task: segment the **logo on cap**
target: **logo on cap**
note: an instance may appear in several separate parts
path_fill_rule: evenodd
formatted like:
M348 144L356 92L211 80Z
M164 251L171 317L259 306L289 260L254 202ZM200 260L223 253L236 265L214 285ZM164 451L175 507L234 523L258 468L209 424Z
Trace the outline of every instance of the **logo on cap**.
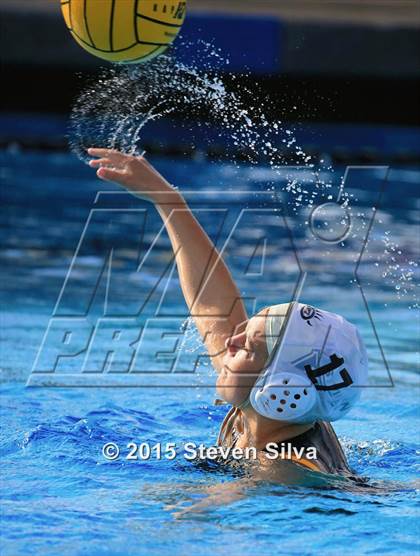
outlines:
M306 305L301 308L300 313L302 319L306 321L306 323L310 326L312 326L311 319L315 318L319 320L322 318L322 314L320 311L309 305Z

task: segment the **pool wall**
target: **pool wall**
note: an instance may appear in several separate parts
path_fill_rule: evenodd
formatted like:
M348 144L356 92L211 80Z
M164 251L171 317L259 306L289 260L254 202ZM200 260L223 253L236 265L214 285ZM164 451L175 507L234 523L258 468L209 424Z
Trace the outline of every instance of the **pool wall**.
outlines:
M399 9L390 5L380 10L371 1L350 12L343 9L344 3L330 2L328 10L322 2L310 3L320 8L314 15L303 0L278 4L266 1L257 3L262 7L256 11L254 2L229 3L229 8L222 2L207 3L202 0L190 1L188 15L180 39L195 45L199 39L210 42L228 56L229 62L223 71L240 74L244 84L258 83L264 94L275 99L282 90L281 102L274 109L275 115L287 120L296 118L293 109L296 99L305 110L299 110L299 118L304 120L388 123L412 125L420 122L417 96L420 72L420 32L420 16L407 4ZM75 79L74 72L95 73L104 63L88 54L75 43L65 28L58 4L41 0L29 3L3 1L0 7L2 26L0 41L4 74L9 79L2 110L7 112L25 109L37 112L67 112L80 86L80 80ZM180 59L188 63L194 54L194 48L180 48Z

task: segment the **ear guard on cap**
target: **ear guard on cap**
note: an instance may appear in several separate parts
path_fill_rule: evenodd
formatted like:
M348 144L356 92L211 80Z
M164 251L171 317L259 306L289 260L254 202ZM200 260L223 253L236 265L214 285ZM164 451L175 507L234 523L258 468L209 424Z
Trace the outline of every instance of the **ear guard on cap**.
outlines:
M274 347L267 367L257 379L249 397L252 407L262 416L275 420L298 424L310 423L319 420L334 421L345 415L360 397L360 386L367 385L367 354L357 329L341 316L294 302L288 305L286 314L284 305L276 306L272 309L281 308L282 314L274 315L282 318L277 344Z
M300 421L304 418L309 419L309 421L317 402L316 392L312 384L309 380L304 384L300 375L284 372L275 382L267 384L255 390L253 394L252 405L257 412L268 418L293 422Z

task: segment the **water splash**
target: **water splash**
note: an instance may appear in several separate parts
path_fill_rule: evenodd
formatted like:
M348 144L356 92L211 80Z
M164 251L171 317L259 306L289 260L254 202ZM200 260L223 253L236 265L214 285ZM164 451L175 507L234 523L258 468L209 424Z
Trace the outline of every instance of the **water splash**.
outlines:
M90 82L80 95L73 108L70 121L70 144L73 151L85 162L88 158L85 150L91 146L113 148L135 155L143 152L144 129L163 119L178 130L184 130L183 137L188 137L189 145L185 147L193 151L196 145L205 143L207 135L216 130L220 143L226 145L225 151L240 153L240 159L255 166L263 157L272 174L265 182L265 189L272 192L273 198L281 195L291 215L297 216L335 198L334 189L338 177L326 156L317 163L300 145L290 124L270 120L266 115L270 110L270 99L255 104L255 98L261 99L256 83L251 89L236 81L235 74L228 77L216 68L227 67L228 60L219 49L202 41L192 44L183 41L182 48L195 52L188 66L176 60L176 55L162 55L148 64L115 66L103 70L99 77ZM376 258L371 262L381 271L378 279L384 287L392 289L394 296L408 302L410 308L418 307L416 288L413 278L417 265L410 259L402 262L401 248L385 232L382 237L383 251L371 239L366 246L366 255L370 249ZM367 207L363 208L354 193L341 189L340 203L358 225L353 227L349 240L355 242L365 237L371 217L371 210ZM302 228L309 229L308 218L304 219ZM292 158L296 165L285 166Z
M310 168L312 158L303 151L289 125L283 125L280 121L270 122L265 114L271 105L269 100L257 105L253 104L257 86L251 90L242 84L235 86L236 76L230 76L228 86L226 77L214 70L214 66L222 59L221 52L207 43L193 44L201 66L209 70L198 70L193 61L189 66L177 61L174 56L162 55L148 64L132 66L116 66L102 71L99 77L90 82L77 99L72 111L70 125L70 143L73 150L82 160L87 160L86 149L93 145L119 149L132 154L141 152L142 131L147 124L163 118L176 120L176 128L186 128L191 133L191 122L198 122L201 144L205 135L205 128L217 127L219 136L227 146L240 151L243 159L255 165L264 156L272 168L284 165L286 150L288 161L293 156L297 164ZM194 135L189 134L191 144L196 143ZM183 49L193 46L183 43ZM275 146L283 145L284 149Z

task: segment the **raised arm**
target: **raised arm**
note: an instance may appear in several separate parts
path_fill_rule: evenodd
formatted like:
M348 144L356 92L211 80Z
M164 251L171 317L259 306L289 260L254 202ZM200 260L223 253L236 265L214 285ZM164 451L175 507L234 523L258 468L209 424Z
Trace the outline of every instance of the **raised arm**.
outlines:
M227 267L211 240L195 218L179 191L175 190L143 157L135 157L112 150L91 148L88 152L92 157L100 157L91 161L90 166L98 168L97 175L103 180L117 182L133 193L154 203L164 223L170 239L174 253L182 289L186 303L211 357L215 370L220 371L222 365L221 361L226 339L241 329L247 319L246 311L238 290Z

